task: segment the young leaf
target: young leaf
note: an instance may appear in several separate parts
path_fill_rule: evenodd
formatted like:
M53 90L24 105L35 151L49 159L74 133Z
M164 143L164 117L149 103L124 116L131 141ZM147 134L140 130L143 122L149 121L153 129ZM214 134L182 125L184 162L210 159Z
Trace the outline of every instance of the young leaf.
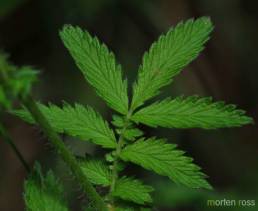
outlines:
M91 183L98 185L109 186L111 182L111 173L108 167L103 161L99 160L88 159L86 160L80 161L80 165L83 171Z
M121 199L131 201L135 203L143 205L143 204L152 202L152 199L149 193L153 191L153 189L151 186L143 185L141 181L131 178L125 177L121 177L116 183L115 189L113 193L112 194L113 196L121 198Z
M36 71L32 68L28 66L23 66L18 70L14 71L12 75L12 78L9 79L9 87L12 89L13 93L14 96L18 96L18 94L22 94L25 95L29 93L32 85L37 79L38 71Z
M123 114L126 114L128 110L127 84L127 80L123 81L122 77L121 66L116 64L114 54L110 52L105 45L100 43L96 37L92 38L88 32L82 30L78 27L74 27L67 24L60 33L60 35L66 47L74 59L77 65L84 75L87 80L96 90L97 94L105 100L110 107L119 112Z
M0 90L0 102L2 102L3 103L5 107L9 109L11 106L11 102L19 95L23 95L23 96L27 95L30 91L32 85L37 79L37 75L38 73L39 72L28 66L24 66L19 68L15 66L8 61L8 55L0 51L0 81L1 85Z
M169 30L166 35L162 35L151 47L148 53L145 53L142 64L139 69L138 81L134 85L133 90L132 109L134 109L141 105L147 100L157 95L162 87L169 84L174 76L178 74L184 67L197 57L199 53L203 50L205 42L209 39L209 35L213 28L210 18L204 17L196 20L195 21L191 19L183 23L179 23L176 27Z
M222 102L212 102L212 98L202 98L195 96L190 97L178 97L172 100L173 99L168 98L160 102L157 102L140 110L133 115L132 120L136 122L140 122L147 125L154 127L160 126L164 127L173 128L199 128L210 129L226 127L232 127L241 126L252 122L252 118L245 116L245 112L242 110L236 109L236 106L232 105L226 105Z
M137 137L139 137L143 135L143 132L140 130L136 128L133 128L125 130L123 134L124 138L130 141L134 141Z
M73 108L70 104L65 103L62 108L52 104L48 106L38 103L38 105L41 111L47 119L55 131L59 133L65 133L71 136L79 137L79 138L84 140L88 140L94 143L102 146L106 148L116 148L116 140L113 131L109 127L106 121L104 121L102 117L90 107L88 106L85 107L77 103ZM34 124L35 122L30 114L27 110L17 110L12 112L21 118L26 121Z
M125 122L123 117L118 115L113 115L112 117L113 119L111 123L116 127L121 128L123 127Z
M26 207L28 211L46 211L50 210L59 211L68 211L68 208L67 203L63 196L64 190L63 192L63 188L60 183L54 175L52 171L49 171L46 176L43 176L40 167L37 163L37 167L35 168L35 172L31 175L25 183L25 190L24 195Z
M202 188L211 189L211 187L205 179L206 175L201 172L199 167L192 163L192 158L184 156L184 152L176 149L176 145L166 143L160 139L151 138L147 140L141 139L133 144L128 146L123 149L120 155L121 159L125 161L130 161L143 167L147 169L152 170L157 173L164 176L168 176L171 180L178 184L182 184L191 188Z

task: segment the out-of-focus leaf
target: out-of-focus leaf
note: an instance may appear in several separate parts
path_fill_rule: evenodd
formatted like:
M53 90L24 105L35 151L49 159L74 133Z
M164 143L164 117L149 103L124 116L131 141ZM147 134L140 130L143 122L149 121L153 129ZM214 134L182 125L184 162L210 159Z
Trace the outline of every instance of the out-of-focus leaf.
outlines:
M25 184L24 199L25 197L26 210L29 211L68 211L68 208L67 203L63 196L64 194L63 187L55 176L52 171L48 171L48 172L45 177L41 171L40 165L36 163L35 168L35 169L31 176L26 180Z

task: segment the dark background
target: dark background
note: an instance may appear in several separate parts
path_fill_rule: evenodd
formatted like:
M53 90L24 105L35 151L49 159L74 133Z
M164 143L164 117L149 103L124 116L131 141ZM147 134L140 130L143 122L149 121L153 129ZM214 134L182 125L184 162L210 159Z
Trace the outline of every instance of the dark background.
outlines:
M203 96L212 96L216 100L221 100L238 105L257 121L258 82L257 78L258 20L258 2L254 0L219 0L215 1L199 0L127 0L91 0L0 0L0 47L10 54L10 59L17 65L29 64L41 70L40 80L34 88L34 96L43 102L50 101L60 105L63 99L71 103L75 101L93 106L109 121L111 117L110 110L85 81L82 75L73 62L58 36L58 32L66 22L86 29L108 45L116 55L118 61L123 65L125 74L131 84L137 73L137 68L141 61L142 55L159 35L178 22L192 17L209 16L215 25L215 29L205 51L189 66L180 74L172 84L165 88L161 97L169 96L197 94ZM143 128L147 135L155 135L168 138L171 143L177 143L181 149L186 150L187 154L194 157L196 163L202 166L204 172L210 176L209 180L215 191L191 190L176 186L165 178L157 176L134 166L128 167L128 172L143 178L155 187L154 200L158 210L194 211L205 210L217 210L219 209L206 207L207 199L258 199L258 162L257 125L250 125L239 128L212 130L176 130ZM66 185L66 195L73 210L80 210L81 192L72 180L69 171L57 157L39 130L10 115L5 115L4 122L20 150L32 167L35 160L39 160L45 169L52 168ZM22 191L26 172L8 146L1 140L0 145L0 211L24 210ZM82 155L86 152L100 155L104 152L93 146L73 139L64 138L76 155ZM242 210L241 208L226 208L219 210ZM256 208L245 207L243 210L257 210L258 204Z

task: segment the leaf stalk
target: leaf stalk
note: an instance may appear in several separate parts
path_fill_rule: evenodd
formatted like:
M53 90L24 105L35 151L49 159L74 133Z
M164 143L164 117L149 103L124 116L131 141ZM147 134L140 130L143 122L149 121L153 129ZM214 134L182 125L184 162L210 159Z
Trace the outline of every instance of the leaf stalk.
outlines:
M118 143L115 152L115 157L114 162L112 168L112 173L111 184L110 188L109 195L112 201L113 201L112 194L113 190L114 192L116 182L118 177L118 170L119 158L122 148L124 144L124 136L123 138L124 133L126 130L129 124L131 115L132 115L133 110L131 108L126 116L125 115L125 120L124 125L122 129L118 139Z

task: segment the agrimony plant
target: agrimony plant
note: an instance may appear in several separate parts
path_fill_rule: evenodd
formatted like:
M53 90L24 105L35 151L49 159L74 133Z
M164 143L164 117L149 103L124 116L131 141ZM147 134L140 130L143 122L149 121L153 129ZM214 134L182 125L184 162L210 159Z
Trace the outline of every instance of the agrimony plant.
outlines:
M39 108L56 132L76 137L84 141L89 141L106 149L107 153L104 160L89 158L77 160L81 168L92 184L108 188L108 193L104 196L107 206L111 210L142 210L152 206L152 200L151 193L154 189L149 185L145 184L139 179L126 176L125 166L129 162L133 163L158 174L170 178L173 182L192 188L199 188L212 189L200 167L193 163L193 159L185 155L183 151L179 150L175 144L168 143L164 138L145 137L144 132L137 128L137 124L144 124L151 127L182 128L194 128L213 129L227 127L238 127L252 122L251 118L245 115L245 111L237 109L235 105L227 105L222 102L213 102L211 98L194 96L187 97L167 98L149 105L144 105L148 100L158 95L163 87L169 85L177 74L181 72L183 68L196 58L203 49L211 33L213 26L209 18L203 17L195 20L191 19L180 23L159 38L143 56L143 60L138 72L138 77L133 86L132 99L129 101L127 81L123 79L121 66L116 63L114 54L103 44L99 40L80 28L66 24L60 32L61 39L86 79L94 88L99 96L116 112L111 123L113 128L93 108L79 104L71 105L64 103L62 107L51 104L45 105L38 103ZM15 110L16 115L30 123L37 123L26 109Z

